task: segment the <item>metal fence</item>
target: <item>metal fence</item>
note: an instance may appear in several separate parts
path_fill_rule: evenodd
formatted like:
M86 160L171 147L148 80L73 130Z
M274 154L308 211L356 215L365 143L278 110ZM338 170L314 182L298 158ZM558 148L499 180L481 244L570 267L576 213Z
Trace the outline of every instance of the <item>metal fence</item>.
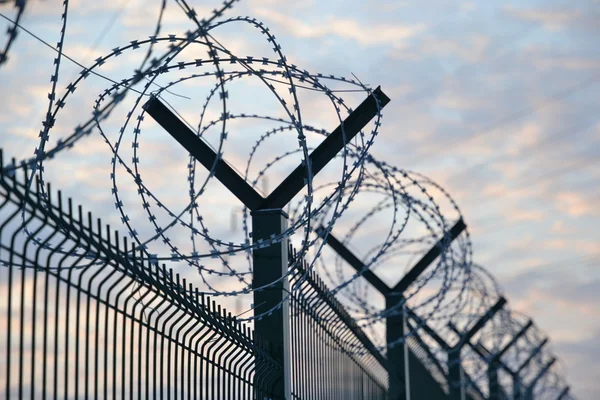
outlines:
M55 207L46 210L41 206L39 186L29 193L16 177L1 176L0 181L0 250L8 261L0 271L0 304L2 360L0 364L0 377L6 398L151 398L240 399L269 398L273 372L282 367L273 361L250 329L165 267L141 263L128 252L127 241L97 220L94 225L90 214L84 215L80 206L74 210L71 200L64 204L60 194L50 200ZM24 233L24 225L41 241L37 246ZM86 259L86 254L92 247L103 256ZM51 241L60 245L59 251L44 248ZM25 221L19 211L24 207Z
M27 170L17 170L17 174L0 175L0 260L7 260L0 269L0 344L3 356L0 362L0 381L6 398L115 398L274 399L271 390L282 367L270 357L268 345L253 335L252 330L165 266L142 262L131 250L127 240L68 199L64 200L60 191L55 194L49 185L43 192L37 183L30 191L25 186ZM327 398L362 399L387 399L388 382L387 361L314 273L307 274L303 263L295 263L298 267L291 281L295 285L302 276L301 290L294 291L290 303L292 397L296 399ZM296 255L290 248L290 260Z
M282 377L289 380L292 399L394 399L421 398L445 400L452 397L449 368L425 340L427 335L436 335L430 328L420 337L420 330L411 328L412 334L407 337L406 375L395 376L392 363L400 363L380 351L319 278L290 246L288 255L289 265L293 267L290 302L289 376L281 372L286 369L271 356L279 351L255 335L250 327L238 321L207 296L164 265L152 263L132 250L127 240L110 228L48 186L43 190L37 183L26 189L27 169L19 168L16 173L0 174L0 351L0 388L5 398L52 398L277 399ZM463 369L464 399L471 400L491 398L478 387L478 383ZM542 346L542 342L528 359L519 363L525 366ZM533 394L534 384L543 374L541 370L528 389ZM559 397L567 399L569 389L565 387ZM470 348L477 350L483 345L469 343ZM499 390L499 398L507 397L506 391ZM391 394L391 385L400 390Z
M298 260L298 255L294 249L289 247L289 262L296 265L295 272L291 280L290 285L300 284L300 289L292 291L290 308L291 324L292 396L296 398L309 399L329 398L340 399L387 399L388 377L387 361L371 341L331 294L325 285L313 271L307 272L305 260Z

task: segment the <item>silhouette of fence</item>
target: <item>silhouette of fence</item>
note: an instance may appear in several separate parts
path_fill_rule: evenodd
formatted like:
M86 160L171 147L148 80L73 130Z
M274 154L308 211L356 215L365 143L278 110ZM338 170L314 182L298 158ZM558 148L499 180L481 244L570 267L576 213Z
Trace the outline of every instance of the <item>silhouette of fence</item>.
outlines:
M513 317L493 279L481 280L471 260L471 246L467 232L452 250L449 245L467 228L456 204L441 187L419 173L399 170L367 153L379 131L382 109L390 100L379 88L372 90L357 80L314 74L288 63L273 33L251 16L220 19L236 0L227 0L206 19L198 19L196 11L183 0L177 2L197 29L180 36L160 32L166 1L162 2L154 35L117 46L84 69L61 96L57 89L67 22L68 2L64 2L48 107L35 156L5 169L0 150L0 267L0 385L7 398L39 397L260 399L293 398L480 400L549 398L570 399L569 387L554 370L555 357L545 351L546 338L526 331L533 325ZM194 186L196 161L249 209L253 225L239 251L252 252L252 284L254 327L242 323L170 269L154 262L138 240L136 249L123 237L49 188L28 182L27 167L36 166L36 179L43 179L44 163L99 127L128 93L152 95L135 119L137 100L119 131L122 135L134 120L131 164L124 163L119 139L115 144L99 129L113 155L111 166L122 165L131 176L139 194L150 193L138 172L141 123L148 114L194 157L187 166L191 205L205 191ZM393 230L397 230L396 208L404 206L423 229L429 235L398 240L406 224L382 243L381 252L364 263L330 233L346 205L327 195L319 207L313 209L313 179L334 157L344 157L344 172L334 191L351 201L360 189L385 195L392 203L380 202L353 230L372 216L394 204ZM385 309L370 316L386 324L385 344L375 345L333 295L349 281L330 291L293 249L286 250L290 234L301 225L321 237L385 298ZM49 138L59 112L83 80L105 63L144 45L149 51L134 75L105 88L94 104L92 117L51 148ZM271 135L296 128L303 161L265 198L254 187L270 167L296 152L287 150L265 165L253 182L247 172L256 150ZM284 124L263 134L252 149L244 176L201 136L209 129L222 123L221 146L227 136L226 121L249 118ZM170 87L200 76L217 78L218 83L209 93L200 118L204 122L210 99L222 99L221 117L194 129L160 95ZM239 77L260 77L291 118L230 113L225 85ZM319 91L332 101L340 123L314 150L309 148L303 132L326 133L301 122L297 90ZM208 31L229 23L243 23L261 33L273 47L274 57L240 56L209 41ZM398 252L416 251L406 244L424 244L436 242L397 284L389 288L370 267ZM365 91L368 97L353 111L324 81L351 84L352 91ZM6 60L27 1L16 1L16 17L9 27L7 44L0 51L0 66ZM290 219L295 226L288 230L288 216L283 210L306 188L303 217ZM452 229L429 189L442 194L460 216ZM215 68L173 80L163 87L154 81L165 73L203 67ZM190 45L205 45L209 58L179 61L174 59ZM132 238L138 239L117 193L115 173L111 176L115 203ZM172 262L198 258L198 253L183 254L170 244ZM410 301L430 281L434 289L419 305ZM150 59L154 44L169 44L169 51ZM375 168L359 179L352 178L354 168ZM225 254L218 239L207 257ZM168 243L169 239L148 210L157 233ZM288 84L279 92L272 83L280 75ZM192 237L210 238L189 224ZM145 79L143 91L128 90ZM424 311L435 303L435 318ZM371 137L360 132L372 123ZM293 96L292 108L280 94ZM172 226L181 220L169 211ZM231 270L231 278L240 278L243 272ZM303 241L303 252L316 242ZM333 210L331 221L319 219ZM348 146L354 137L361 146ZM262 69L250 67L260 61Z
M64 205L60 191L51 202L57 206L48 210L41 207L39 187L29 193L16 176L0 178L1 251L8 254L9 264L0 269L2 325L3 358L1 372L6 398L42 397L167 398L247 399L270 397L271 373L280 368L269 356L251 330L167 268L140 263L128 252L127 241L107 226L104 231L99 219L95 227L89 213L85 217L80 206L75 211L70 199ZM82 262L93 245L106 259L93 258ZM37 247L24 234L24 225L42 241ZM43 248L51 240L60 243L61 252ZM21 220L20 207L25 207L25 222ZM268 366L257 372L255 365Z
M297 262L298 254L290 247L290 263L297 266L290 285L300 284L300 290L292 291L291 308L292 396L299 399L320 398L359 399L365 398L380 399L387 399L388 375L387 360L332 295L325 285L313 271L307 272L305 261Z
M38 182L26 189L27 169L14 167L0 171L0 269L0 344L3 356L0 362L0 377L6 398L56 398L61 397L128 398L276 399L281 377L289 379L291 398L389 399L391 384L401 389L397 398L408 399L406 387L414 397L441 400L452 398L449 365L444 363L424 339L428 336L443 342L432 329L410 310L406 322L411 334L406 337L408 375L395 376L386 354L382 354L315 273L291 246L288 251L289 265L294 268L291 278L289 335L290 369L288 377L281 372L286 369L272 358L280 349L254 335L251 327L241 322L164 265L149 262L143 254L135 254L127 240L97 220L47 185L43 192ZM539 354L546 340L526 346L529 356L519 360L516 371L499 359L533 324L530 320L494 356L480 344L465 343L482 358L514 374L514 396L507 396L506 384L495 389L483 387L463 369L461 373L465 399L533 398L536 385L550 369L555 359L540 359L543 365L530 379L525 391L520 388L521 373ZM568 398L570 389L550 380L536 392L562 399Z
M64 200L60 191L55 194L49 184L42 193L38 182L28 191L25 185L27 173L25 169L0 176L0 258L8 261L0 271L3 358L0 371L7 398L42 397L248 399L277 398L270 393L281 366L270 357L269 345L253 335L252 329L239 321L168 268L139 259L130 248L127 239L84 212L81 206L74 207L71 199ZM300 262L299 266L291 282L301 284L301 289L293 292L291 310L292 394L295 399L317 398L387 399L388 362L313 272L307 274ZM290 260L298 257L290 248Z

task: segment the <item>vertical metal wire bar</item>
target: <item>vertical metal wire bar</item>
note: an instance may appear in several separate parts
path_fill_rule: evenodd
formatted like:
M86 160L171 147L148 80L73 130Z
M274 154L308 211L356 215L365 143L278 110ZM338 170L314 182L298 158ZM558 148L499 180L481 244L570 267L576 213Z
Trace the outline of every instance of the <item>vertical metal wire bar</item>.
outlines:
M8 383L11 382L11 374L10 374L12 362L12 313L13 304L12 299L13 295L12 291L13 285L13 273L12 258L14 253L11 251L12 247L9 248L8 280L7 307L7 324L8 330L6 338L6 358L7 362L6 375L6 382L7 382L5 390L6 398L9 399L11 395L11 385ZM19 210L17 208L13 213L9 215L5 221L0 226L0 240L2 240L2 234L5 228L16 216ZM6 196L0 207L1 210L3 208L8 204L11 193L8 189ZM2 187L6 189L5 177L2 173L2 168L0 168L0 182L2 183ZM3 158L0 163L0 166L3 166ZM0 158L2 158L2 154L0 151ZM2 250L0 247L0 253Z
M31 234L27 239L23 247L22 270L25 278L27 269L31 271L32 278L32 292L30 296L31 306L31 320L30 334L31 342L30 346L31 352L31 361L29 364L30 372L29 391L31 400L35 398L36 384L36 378L35 374L36 368L36 347L37 329L36 331L37 321L36 315L37 311L38 283L37 263L39 256L39 250L41 249L36 243L37 248L35 260L33 268L28 268L26 259L26 255L28 252L28 248L33 238L39 236L40 231L43 229L43 224L40 224ZM24 173L27 174L27 169L24 167ZM34 210L31 214L35 214Z

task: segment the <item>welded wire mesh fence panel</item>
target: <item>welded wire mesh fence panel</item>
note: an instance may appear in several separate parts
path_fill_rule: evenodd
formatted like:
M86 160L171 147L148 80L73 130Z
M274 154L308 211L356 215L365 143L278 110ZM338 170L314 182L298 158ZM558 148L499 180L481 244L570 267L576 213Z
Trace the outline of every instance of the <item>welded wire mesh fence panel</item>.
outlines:
M306 273L306 265L297 258L297 254L290 248L290 259L296 271L291 280L290 285L299 285L301 289L292 291L290 304L291 318L291 358L292 396L297 399L333 398L338 399L388 399L388 373L385 359L354 321L332 295L322 281L312 272Z
M417 333L407 337L407 343L410 350L409 355L410 381L411 393L418 393L419 398L436 399L446 399L449 392L446 363L440 363L440 360L433 354L432 349ZM474 383L467 374L464 375L465 395L467 400L480 400L485 399ZM412 387L418 387L417 391Z
M418 386L420 395L429 399L444 399L448 393L447 370L432 353L430 348L416 332L413 336L408 336L406 340L410 350L408 356L409 356L410 386Z
M280 368L255 341L250 330L165 267L140 261L127 250L127 243L98 222L94 225L90 214L85 218L79 206L74 212L71 200L64 205L59 193L50 209L41 207L39 186L27 191L17 177L1 176L0 181L0 273L0 386L4 398L148 398L241 399L270 398L271 374ZM52 197L52 191L47 187L46 194Z

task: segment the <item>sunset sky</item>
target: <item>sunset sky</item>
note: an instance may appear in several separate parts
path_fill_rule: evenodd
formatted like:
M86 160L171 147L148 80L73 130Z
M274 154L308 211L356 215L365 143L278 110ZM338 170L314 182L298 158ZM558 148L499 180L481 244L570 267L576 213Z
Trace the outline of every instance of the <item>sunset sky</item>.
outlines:
M243 0L224 16L250 15L264 22L276 36L289 61L308 71L357 78L373 87L380 85L392 101L384 111L384 123L372 149L373 156L397 167L422 173L445 188L459 205L472 237L475 262L487 267L504 289L512 308L530 315L551 339L552 349L563 362L565 374L577 398L591 400L600 398L600 149L600 122L596 108L600 99L600 0L582 0L575 2L552 0L462 1L448 2L439 0L327 1ZM8 54L8 62L0 67L0 144L6 155L19 159L32 156L46 110L54 52L22 31ZM161 1L138 0L102 2L70 1L64 53L85 65L117 46L152 35ZM108 177L111 155L99 134L94 133L46 165L48 180L117 228L120 217L113 206ZM145 169L158 193L180 205L185 205L172 188L172 174L181 174L181 187L185 188L185 161L181 163L182 152L165 137L149 136L143 155L147 160L160 160ZM59 38L61 1L29 1L21 24L54 46ZM72 128L89 117L95 97L110 84L92 76L77 93L81 97L62 118L51 139L61 138L60 126ZM218 38L238 56L272 56L261 35L227 27ZM237 207L235 199L224 196L222 187L213 189L211 222L221 238L226 236ZM194 27L175 3L168 1L162 33L181 34ZM129 77L144 53L135 54L135 58L124 57L102 67L101 72L117 80ZM64 59L57 92L60 94L81 68ZM207 16L219 3L191 1L199 16ZM253 141L246 138L239 154L232 150L232 160L241 156L240 169ZM193 94L210 86L192 82L177 93ZM319 117L320 127L335 127L335 115ZM0 18L0 48L5 47L7 21ZM0 12L12 19L15 13L13 4L0 4ZM252 87L239 90L245 100L254 93ZM269 104L259 94L250 103ZM317 105L306 104L307 113L318 111ZM348 96L349 103L356 104L363 98ZM200 105L206 94L193 99Z

